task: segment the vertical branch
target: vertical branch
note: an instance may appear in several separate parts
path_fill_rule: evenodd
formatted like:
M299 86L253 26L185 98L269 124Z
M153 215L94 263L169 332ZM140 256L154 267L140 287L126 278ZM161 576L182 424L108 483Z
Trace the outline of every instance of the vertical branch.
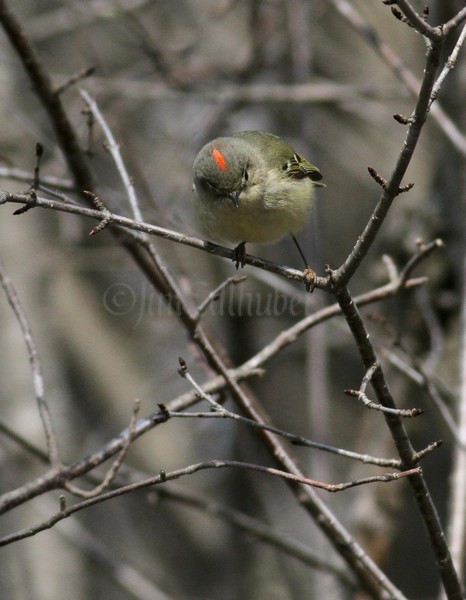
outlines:
M463 596L459 579L445 537L437 511L422 473L409 478L420 513L426 527L435 556L444 588L449 600L462 600ZM335 291L336 297L357 345L364 366L368 370L377 365L374 369L371 381L375 393L380 403L387 408L394 409L396 405L380 365L366 328L358 309L347 287L343 287ZM415 452L402 421L400 417L391 412L383 414L401 459L403 469L411 469L417 461Z
M12 282L4 270L3 265L0 260L0 282L2 286L9 303L12 308L20 326L26 345L33 377L33 386L37 404L45 435L49 460L53 468L58 468L60 464L57 440L53 428L52 420L49 408L46 400L44 396L44 385L41 365L39 360L37 348L32 333L28 319Z

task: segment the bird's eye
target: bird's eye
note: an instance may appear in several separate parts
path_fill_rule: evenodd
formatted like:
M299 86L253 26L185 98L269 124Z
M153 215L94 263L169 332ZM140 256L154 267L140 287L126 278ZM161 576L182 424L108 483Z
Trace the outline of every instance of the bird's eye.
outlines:
M249 180L249 175L247 170L245 169L243 173L243 181L246 182Z

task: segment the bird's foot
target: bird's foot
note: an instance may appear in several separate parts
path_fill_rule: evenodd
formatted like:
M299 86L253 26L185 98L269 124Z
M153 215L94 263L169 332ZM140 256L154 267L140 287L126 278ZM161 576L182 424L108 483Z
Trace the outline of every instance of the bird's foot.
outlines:
M242 269L243 268L245 264L245 257L246 253L245 250L246 242L241 242L234 248L233 253L233 262L235 263L236 269L238 269L240 265Z
M306 289L307 292L312 293L314 289L317 282L317 276L314 270L309 266L308 266L304 269L303 273L304 281Z

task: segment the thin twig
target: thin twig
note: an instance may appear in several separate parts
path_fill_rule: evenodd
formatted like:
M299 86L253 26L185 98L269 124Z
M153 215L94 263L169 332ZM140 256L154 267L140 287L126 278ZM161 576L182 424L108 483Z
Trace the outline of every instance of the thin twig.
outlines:
M445 36L449 34L451 30L457 28L462 22L466 20L466 8L462 8L458 13L442 26L442 31Z
M107 143L107 147L112 156L126 191L128 199L134 219L141 222L143 221L142 213L139 207L139 203L132 180L127 171L124 163L122 159L119 147L110 129L96 102L91 97L87 91L80 89L80 94L98 122L104 133Z
M77 73L67 79L64 83L60 85L55 88L55 92L58 96L63 93L77 83L93 75L97 68L97 65L93 65L82 69Z
M344 286L356 271L369 250L395 198L399 193L402 179L410 163L415 150L427 115L429 99L435 79L441 47L440 42L431 46L427 53L426 59L425 74L413 114L413 122L409 125L404 144L399 156L394 170L384 189L368 223L359 237L353 249L345 261L337 270L333 272L331 278L336 288Z
M222 257L233 259L233 251L220 245L151 224L142 222L110 212L105 215L109 224L116 226L154 235ZM72 202L64 202L60 200L49 199L38 196L33 200L28 194L17 194L6 191L0 189L0 204L15 203L26 205L32 204L36 207L89 217L102 221L102 211L81 206ZM302 271L246 254L245 263L259 268L300 282L304 282L304 276ZM400 290L404 286L404 282L410 275L413 269L422 259L443 244L439 239L422 247L413 259L413 264L406 265L403 272L403 280L399 281ZM327 278L319 277L316 286L326 290L329 286ZM413 280L408 287L422 284L426 279L419 278L418 280Z
M234 251L225 247L171 230L147 223L137 221L133 219L109 212L106 216L108 223L122 228L126 228L157 236L219 256L233 260L234 256ZM55 210L72 214L77 214L95 219L102 220L102 211L88 208L74 204L40 197L33 199L27 194L15 194L0 190L0 205L9 202L26 205L33 204L34 207ZM304 282L303 272L292 268L283 266L273 262L246 254L244 259L245 263L286 277L300 282ZM326 279L319 276L315 287L326 287ZM139 240L140 244L144 240Z
M401 286L411 275L413 270L433 252L444 247L444 242L439 238L427 243L421 242L417 244L417 252L411 257L403 268L400 274L400 280Z
M69 481L65 482L65 489L74 495L84 498L91 498L100 495L107 489L108 489L114 480L127 454L135 435L137 415L138 415L140 408L140 403L139 399L135 399L133 403L133 409L132 414L125 438L121 449L101 483L93 488L92 490L85 490L73 484Z
M75 191L73 182L69 179L49 176L41 176L41 180L39 184L39 189L43 190L47 186L69 192ZM31 178L30 172L25 170L14 168L0 166L0 178L24 183L29 183Z
M77 512L100 503L120 496L196 473L203 470L230 468L246 469L271 475L308 486L317 487L326 491L334 493L353 487L373 483L382 482L386 483L406 477L410 477L421 472L421 468L419 467L402 472L392 473L336 484L331 484L299 476L270 467L237 461L219 460L213 460L194 464L171 472L162 471L159 475L134 483L130 484L80 502L68 508L62 505L60 511L43 523L0 538L0 547L33 536L42 531L52 528L55 524Z
M71 479L83 475L110 458L120 451L127 432L122 432L119 436L111 440L98 451L75 464L63 469L58 478L53 472L39 479L34 486L29 485L10 492L0 497L0 514L48 490L60 487L62 481ZM230 378L240 381L246 378L263 374L263 366L276 355L295 341L308 330L340 314L340 309L338 305L334 304L302 319L288 329L281 332L268 344L241 366L228 371ZM402 288L397 280L354 298L357 305L362 306L388 298L400 293L404 289L422 284L426 280L422 279L407 280ZM140 436L153 427L166 420L158 412L146 418L139 420L136 426L135 438ZM193 405L198 399L194 393L186 393L168 403L167 408L173 411L181 411ZM203 390L211 394L221 390L227 385L223 376L218 376L203 385Z
M390 414L399 416L403 418L409 418L417 416L425 412L421 409L416 408L406 409L399 409L387 407L380 404L376 404L368 398L365 392L367 386L380 367L381 366L375 362L367 371L362 380L359 390L347 389L344 392L349 396L356 397L363 402L363 403L367 408Z
M52 468L57 469L60 467L59 451L50 411L44 392L44 384L41 364L39 358L37 348L27 316L13 284L11 280L5 271L3 265L0 260L0 281L8 301L16 317L24 338L28 354L31 367L34 391L39 413L44 431L46 440L48 457Z
M403 82L411 94L417 98L421 86L421 82L403 62L393 49L383 40L380 37L376 29L357 12L353 5L346 0L330 0L342 16L350 23L366 42L372 46L381 57L390 67L393 71ZM464 156L466 156L466 138L458 127L449 117L437 101L431 108L431 115L437 125L454 147ZM444 25L443 30L445 36L450 29ZM405 124L413 123L413 120L411 116L409 119L405 120Z
M198 319L200 319L203 314L213 302L215 302L220 298L223 291L228 287L239 284L245 281L248 278L245 276L233 276L226 279L213 290L209 293L207 297L199 304L198 309Z
M265 430L285 438L295 445L309 447L321 450L356 460L367 464L371 464L383 467L399 468L401 464L399 460L394 459L378 458L349 451L313 441L301 436L288 432L277 427L258 422L230 411L220 404L198 384L187 369L183 369L182 376L188 380L196 391L200 399L207 401L214 412L183 412L167 410L167 417L190 418L228 418L248 425L252 427Z
M466 25L464 25L459 37L442 70L442 71L438 77L432 90L429 105L429 109L437 98L444 81L448 74L455 68L459 52L466 38Z
M40 460L44 463L49 463L49 455L44 451L31 442L26 438L22 435L15 431L6 423L0 418L0 432L13 441L23 449Z
M439 41L442 36L441 28L435 28L429 25L423 17L418 14L407 0L397 0L396 3L400 9L401 9L408 20L409 24L419 32L432 41Z
M35 157L36 155L36 163L34 168L34 172L33 181L31 187L31 189L35 191L39 188L40 184L40 165L43 154L43 148L42 144L38 143L36 145Z

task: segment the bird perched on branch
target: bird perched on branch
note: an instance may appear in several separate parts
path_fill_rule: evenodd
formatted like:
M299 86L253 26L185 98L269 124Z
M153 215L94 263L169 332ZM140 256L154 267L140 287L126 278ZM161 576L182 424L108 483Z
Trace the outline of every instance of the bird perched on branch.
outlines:
M201 149L194 162L193 169L193 198L196 211L201 222L210 234L222 241L235 243L234 260L237 266L244 266L245 244L250 243L273 243L290 233L303 259L307 263L294 235L306 222L313 203L314 187L325 185L320 182L322 176L319 170L296 152L279 137L270 133L258 131L246 131L227 137L219 137L209 142ZM307 276L315 277L315 273L306 265L309 270Z

